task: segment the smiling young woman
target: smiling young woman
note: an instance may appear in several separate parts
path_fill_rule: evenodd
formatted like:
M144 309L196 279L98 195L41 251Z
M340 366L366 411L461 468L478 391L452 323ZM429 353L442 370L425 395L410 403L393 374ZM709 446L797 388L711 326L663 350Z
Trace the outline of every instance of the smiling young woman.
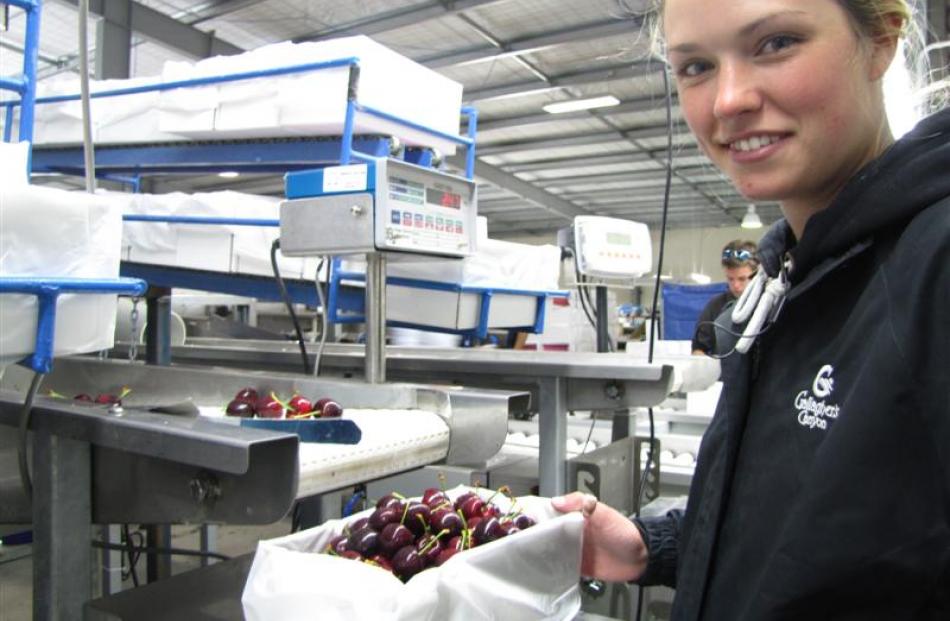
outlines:
M780 201L784 215L759 242L759 270L732 312L733 341L722 348L723 395L702 441L686 510L632 521L602 503L587 509L582 570L594 577L676 587L672 619L882 619L950 619L950 294L950 109L937 111L895 142L885 114L882 80L912 13L904 0L665 0L657 14L683 115L703 150L747 198ZM553 502L559 510L579 510L586 500L575 493Z
M675 74L683 113L698 141L715 165L731 178L741 193L753 200L779 200L794 231L800 235L809 216L826 207L845 183L864 165L882 153L892 140L884 113L882 78L896 51L899 27L870 37L854 27L854 18L837 3L826 0L748 0L717 2L706 0L674 0L667 2L664 23L669 59ZM884 23L900 24L904 18L898 13L882 18ZM715 9L716 20L699 20L694 16Z

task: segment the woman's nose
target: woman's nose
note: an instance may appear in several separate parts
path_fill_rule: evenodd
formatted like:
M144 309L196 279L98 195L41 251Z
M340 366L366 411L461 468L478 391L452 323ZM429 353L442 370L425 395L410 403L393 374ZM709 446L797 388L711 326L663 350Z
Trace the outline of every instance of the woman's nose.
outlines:
M722 119L734 117L743 113L757 110L761 105L762 98L752 71L738 63L723 63L719 68L716 98L714 105L714 113L717 118Z

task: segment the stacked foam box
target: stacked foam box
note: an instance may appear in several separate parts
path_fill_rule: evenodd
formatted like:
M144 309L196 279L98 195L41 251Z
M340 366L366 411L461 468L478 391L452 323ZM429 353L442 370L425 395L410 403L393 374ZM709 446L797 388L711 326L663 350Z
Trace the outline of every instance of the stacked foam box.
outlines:
M12 168L20 172L21 180L4 174L0 184L0 277L118 278L123 198L31 186L25 182L25 162ZM91 352L109 348L113 345L116 304L116 295L90 295L64 294L58 297L55 327L54 355ZM37 299L31 295L0 294L0 366L21 360L34 351L37 323ZM5 149L1 152L5 159L13 156Z

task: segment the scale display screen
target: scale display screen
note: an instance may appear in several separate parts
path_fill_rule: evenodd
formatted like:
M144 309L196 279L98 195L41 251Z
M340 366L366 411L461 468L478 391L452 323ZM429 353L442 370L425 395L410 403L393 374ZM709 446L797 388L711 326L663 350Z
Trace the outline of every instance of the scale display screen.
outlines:
M607 232L606 239L607 243L614 245L618 245L629 246L633 243L631 235L613 232Z
M433 188L426 187L426 202L430 204L453 209L461 209L462 197L458 194Z

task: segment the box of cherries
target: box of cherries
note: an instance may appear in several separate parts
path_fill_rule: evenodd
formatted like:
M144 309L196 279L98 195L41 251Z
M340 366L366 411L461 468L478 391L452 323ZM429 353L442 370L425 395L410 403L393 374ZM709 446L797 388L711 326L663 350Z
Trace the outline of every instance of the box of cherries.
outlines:
M371 618L398 621L419 619L573 619L580 607L579 581L583 520L580 514L561 514L552 509L549 499L531 496L511 497L505 490L459 487L449 490L427 489L422 497L406 498L397 493L387 494L364 512L311 529L259 544L242 597L246 620L313 618L316 610L320 619Z

